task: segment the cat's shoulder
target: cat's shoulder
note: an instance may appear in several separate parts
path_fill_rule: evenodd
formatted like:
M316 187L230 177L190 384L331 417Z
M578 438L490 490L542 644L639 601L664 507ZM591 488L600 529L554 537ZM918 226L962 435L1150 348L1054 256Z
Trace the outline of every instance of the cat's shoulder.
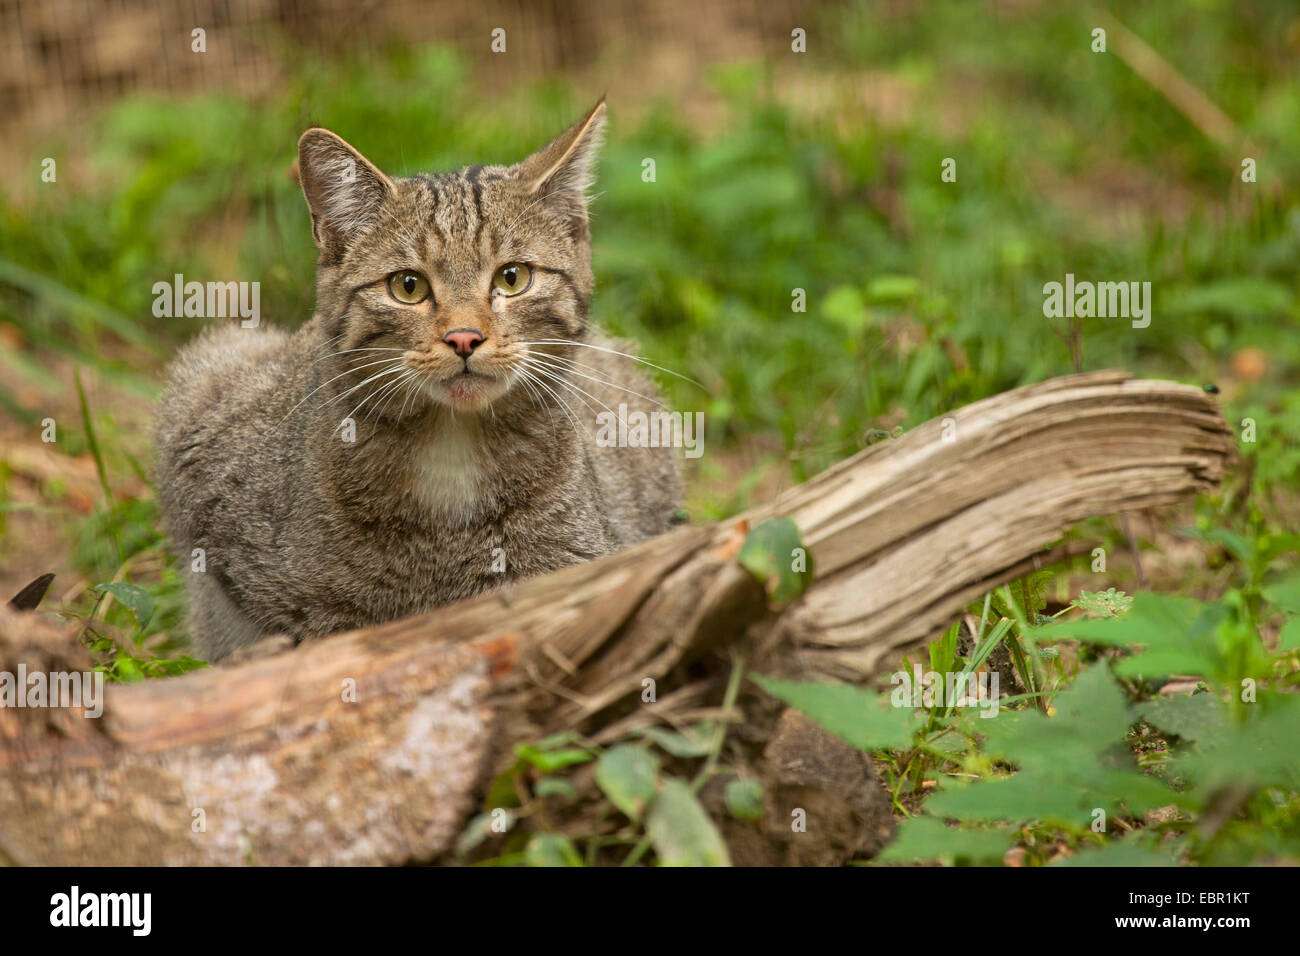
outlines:
M179 350L167 370L168 383L174 388L183 387L185 383L215 375L229 375L244 371L271 369L282 365L302 350L309 338L307 325L293 332L273 326L245 328L237 323L222 323L207 327Z

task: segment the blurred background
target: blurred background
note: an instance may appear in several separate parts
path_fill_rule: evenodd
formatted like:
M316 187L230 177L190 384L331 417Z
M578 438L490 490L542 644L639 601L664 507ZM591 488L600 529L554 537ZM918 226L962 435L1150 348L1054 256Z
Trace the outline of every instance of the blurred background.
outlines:
M159 528L150 485L152 410L166 360L203 320L152 316L153 284L182 272L187 279L260 282L262 321L296 327L312 313L314 253L305 203L288 173L298 135L310 123L329 126L395 175L516 159L545 143L607 92L611 123L593 213L597 321L639 343L645 358L704 383L660 377L676 408L706 413L705 454L692 465L688 506L695 521L722 517L947 409L1050 375L1106 367L1218 387L1230 423L1253 417L1257 433L1225 494L1185 513L1135 518L1137 542L1154 549L1145 576L1171 587L1213 592L1217 565L1203 542L1175 534L1181 524L1210 522L1257 533L1296 525L1300 442L1299 208L1300 138L1300 10L1291 0L1144 2L1091 6L1031 0L972 2L505 2L351 3L317 0L174 3L0 0L0 597L53 570L57 606L85 613L101 584L135 582L151 603L146 639L164 650L181 638L181 588ZM1069 273L1088 281L1150 281L1154 299L1150 328L1134 330L1125 319L1045 319L1042 286ZM1111 521L1083 531L1128 548ZM656 181L642 181L643 159L655 159ZM806 311L792 311L794 289L805 290ZM58 441L42 441L46 419L55 420ZM1255 182L1242 182L1244 159L1254 159ZM940 178L945 159L955 160L955 182ZM491 50L496 28L505 30L505 52Z

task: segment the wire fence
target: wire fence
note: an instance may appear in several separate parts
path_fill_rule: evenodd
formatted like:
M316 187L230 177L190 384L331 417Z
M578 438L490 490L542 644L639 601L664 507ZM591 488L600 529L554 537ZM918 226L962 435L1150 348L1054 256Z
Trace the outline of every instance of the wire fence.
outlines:
M806 0L667 0L657 3L623 0L583 3L560 0L397 0L393 2L330 0L192 0L170 3L137 0L0 0L0 133L71 124L117 97L140 90L171 94L213 89L259 94L282 80L286 59L304 52L326 56L362 57L395 44L445 43L474 59L492 52L493 30L505 30L506 55L492 58L490 76L496 81L554 72L578 72L604 64L632 83L675 75L721 60L763 55L789 43L790 30L829 4Z

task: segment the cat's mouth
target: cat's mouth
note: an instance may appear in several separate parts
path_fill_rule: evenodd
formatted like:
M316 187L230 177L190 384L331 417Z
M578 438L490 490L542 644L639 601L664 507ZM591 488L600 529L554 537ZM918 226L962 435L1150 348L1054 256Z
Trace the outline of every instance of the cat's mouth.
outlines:
M498 376L486 374L465 367L449 376L436 380L426 381L425 389L434 400L457 410L475 411L483 409L502 396L508 388L508 383Z

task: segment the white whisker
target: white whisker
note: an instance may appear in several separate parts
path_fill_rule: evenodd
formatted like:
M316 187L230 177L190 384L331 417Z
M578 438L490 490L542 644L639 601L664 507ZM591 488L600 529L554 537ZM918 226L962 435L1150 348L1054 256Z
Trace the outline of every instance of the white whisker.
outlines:
M650 402L662 408L668 407L662 402L651 396L645 395L612 380L583 373L576 368L552 365L544 359L553 359L583 368L588 368L598 373L597 369L577 363L559 356L555 356L548 353L538 353L526 350L526 354L531 361L540 362L550 368L587 379L593 382L615 388Z
M706 389L703 384L691 378L633 355L613 349L567 339L552 339L517 343L524 346L545 345L569 345L577 347L587 348L606 353L621 356L674 376L695 385L702 389Z
M554 425L553 409L545 403L540 394L531 383L521 374L521 370L517 367L509 370L512 380L517 380L524 389L528 392L530 399L535 406L547 412Z
M322 355L311 363L313 365L332 357L361 352L389 351L402 352L406 349L381 347L371 347L369 348L363 348L343 350Z
M568 405L555 391L532 372L520 366L519 373L526 376L536 385L554 398L570 421L580 442L583 440L583 432L580 424L571 411Z
M399 412L397 423L399 426L407 406L411 399L419 395L422 385L421 377L417 375L408 380L404 389L407 393Z
M317 392L334 381L365 368L393 362L393 359L384 359L359 366L351 367L313 389L301 400L291 408L274 428L278 428L288 417Z
M377 393L381 391L386 386L377 386L368 393L362 400L360 404L341 420L339 425L333 430L337 432L344 422L354 417L366 403L375 397ZM374 381L377 378L387 375L401 372L404 369L396 368L379 373L366 381ZM335 400L340 397L336 395ZM362 385L367 384L362 382ZM385 382L385 385L390 384ZM357 388L362 387L357 385Z
M401 372L404 368L399 365L382 370L362 382L327 400L319 406L317 411L345 397L362 388L369 383L389 375Z
M547 372L542 372L541 368L536 366L529 366L533 371L558 385L573 391L592 413L594 418L598 413L582 396L589 397L611 414L615 415L624 426L628 427L626 421L616 412L597 397L555 374L553 371Z
M377 402L371 413L367 414L366 420L369 420L371 414L375 414L378 420L382 420L383 412L388 406L396 395L400 394L401 388L411 376L418 374L415 370L407 369L405 373L391 382L385 384L383 388L388 391L388 397L383 401L382 405Z

